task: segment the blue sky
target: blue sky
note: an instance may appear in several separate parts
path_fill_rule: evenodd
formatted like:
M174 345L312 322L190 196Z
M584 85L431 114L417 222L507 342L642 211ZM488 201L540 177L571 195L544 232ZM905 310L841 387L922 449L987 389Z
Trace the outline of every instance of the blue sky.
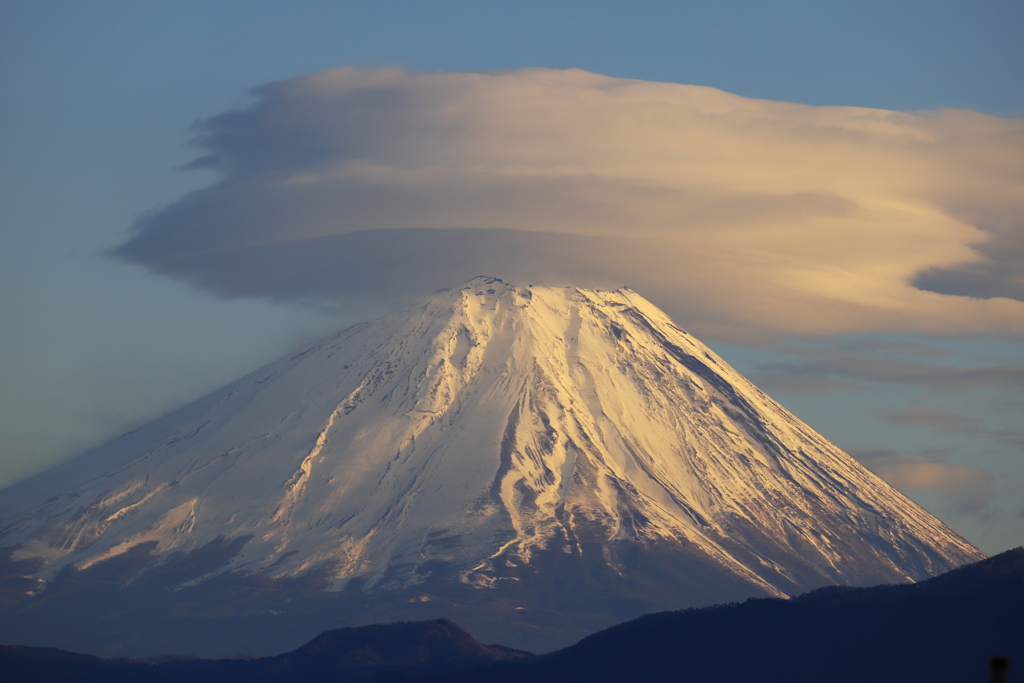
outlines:
M615 78L709 86L746 98L915 112L966 108L1003 118L1024 117L1024 5L1011 1L847 2L242 2L10 2L0 3L0 238L0 431L0 485L14 481L225 383L315 336L375 312L374 304L353 304L331 314L254 295L229 298L105 255L127 239L131 225L220 177L210 170L181 171L204 150L189 146L197 120L254 103L250 88L336 67L404 67L411 72L576 67ZM1024 542L1024 435L1018 425L1024 406L1018 374L1024 364L1020 333L951 326L834 331L804 329L745 338L704 323L702 338L806 421L884 475L984 550L992 553ZM1009 213L1003 252L1018 253L1022 217ZM1020 282L1013 259L1000 265Z

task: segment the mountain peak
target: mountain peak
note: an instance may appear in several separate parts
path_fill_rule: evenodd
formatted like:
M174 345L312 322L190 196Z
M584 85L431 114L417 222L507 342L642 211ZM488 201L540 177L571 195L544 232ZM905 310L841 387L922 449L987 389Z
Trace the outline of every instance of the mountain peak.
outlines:
M328 337L82 459L0 495L11 513L0 534L14 559L42 564L34 576L49 582L66 567L85 572L146 548L141 577L170 562L218 549L219 562L174 584L180 591L229 574L292 582L315 576L329 592L363 592L425 606L445 599L482 604L496 595L517 619L545 612L557 584L585 605L614 598L631 611L708 604L758 595L784 596L832 583L863 584L917 580L982 557L980 552L793 416L634 291L519 285L482 275L419 304ZM513 645L544 649L513 637Z

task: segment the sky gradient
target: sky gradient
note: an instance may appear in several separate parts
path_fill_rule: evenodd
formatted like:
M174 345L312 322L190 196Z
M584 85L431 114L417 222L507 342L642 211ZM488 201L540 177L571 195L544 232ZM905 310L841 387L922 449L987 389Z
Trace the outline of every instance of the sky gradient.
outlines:
M521 276L629 286L651 299L794 412L989 553L1024 543L1024 355L1022 351L1022 116L1024 112L1024 8L1013 2L689 3L321 2L42 3L14 1L0 5L1 227L5 248L0 251L0 485L10 483L228 382L310 338L382 311L440 283L453 266L409 272L417 252L394 255L386 229L416 230L415 239L469 269L476 262ZM404 276L364 287L379 268L337 279L326 266L354 250ZM185 257L246 252L247 259ZM281 259L309 265L290 273Z

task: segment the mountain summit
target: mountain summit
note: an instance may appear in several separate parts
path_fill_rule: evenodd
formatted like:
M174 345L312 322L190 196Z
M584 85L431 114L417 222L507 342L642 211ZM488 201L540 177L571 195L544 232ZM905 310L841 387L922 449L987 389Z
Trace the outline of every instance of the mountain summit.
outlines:
M336 625L400 618L453 617L478 635L534 650L552 649L600 627L648 611L802 592L823 585L914 581L984 557L976 549L793 416L629 288L611 291L513 285L482 276L410 308L349 328L48 473L0 493L0 544L32 584L11 600L10 617L43 612L77 579L89 575L125 587L160 586L159 607L182 614L181 601L205 586L249 585L246 609L231 601L231 615L311 614L319 609L286 592L299 586L333 608Z

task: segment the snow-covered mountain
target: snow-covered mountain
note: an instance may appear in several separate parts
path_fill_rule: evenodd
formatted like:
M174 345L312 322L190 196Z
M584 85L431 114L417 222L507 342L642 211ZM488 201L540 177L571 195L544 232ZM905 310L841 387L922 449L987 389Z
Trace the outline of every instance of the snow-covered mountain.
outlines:
M52 471L0 493L0 546L34 578L33 596L54 581L140 557L120 580L127 584L176 566L171 589L181 592L230 577L286 582L315 576L318 590L404 604L433 603L473 628L458 606L477 603L515 612L526 630L538 627L530 615L562 609L552 603L552 590L568 600L574 592L601 617L581 629L648 611L767 595L782 596L833 583L860 585L921 579L981 558L983 554L793 416L636 293L512 285L492 278L478 278L414 306L343 331ZM217 547L217 562L188 563ZM351 623L372 619L366 614L345 613Z

